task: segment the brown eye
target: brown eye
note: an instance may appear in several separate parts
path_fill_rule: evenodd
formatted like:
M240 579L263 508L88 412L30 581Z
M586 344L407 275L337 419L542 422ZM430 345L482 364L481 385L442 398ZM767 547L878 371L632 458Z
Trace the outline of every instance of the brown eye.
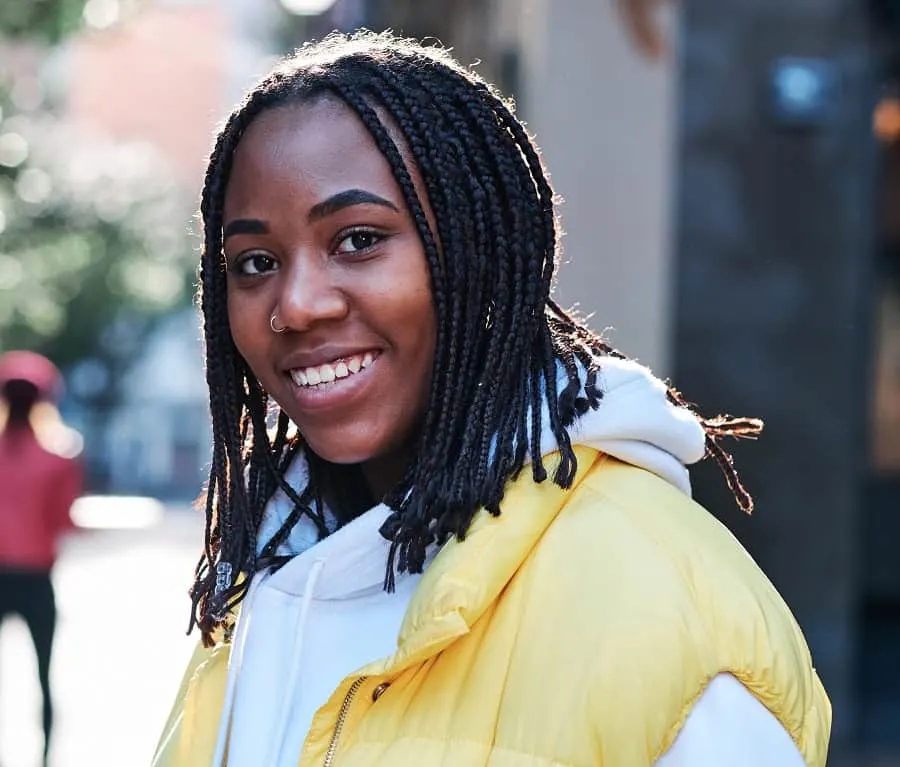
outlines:
M376 245L383 239L377 232L368 229L364 230L356 230L346 235L338 244L336 251L340 253L350 253L363 252L372 248Z
M255 253L248 255L240 260L236 266L238 273L242 275L253 276L261 275L278 269L278 265L274 258L262 253Z

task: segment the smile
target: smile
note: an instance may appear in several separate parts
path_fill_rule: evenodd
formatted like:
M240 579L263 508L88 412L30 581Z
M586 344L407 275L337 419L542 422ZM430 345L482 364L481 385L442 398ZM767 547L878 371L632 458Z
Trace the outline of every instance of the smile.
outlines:
M296 386L303 388L310 388L317 389L329 387L337 382L350 378L369 367L378 356L377 352L369 351L352 357L338 359L318 366L292 370L288 372Z

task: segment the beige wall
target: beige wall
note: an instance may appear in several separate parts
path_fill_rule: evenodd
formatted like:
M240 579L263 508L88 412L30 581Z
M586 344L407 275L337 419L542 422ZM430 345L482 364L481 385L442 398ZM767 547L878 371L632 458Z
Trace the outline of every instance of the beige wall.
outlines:
M674 59L656 63L640 58L631 46L610 0L508 0L501 26L517 25L523 54L523 113L543 150L556 191L565 199L562 208L566 259L558 283L558 297L563 306L578 303L582 313L595 313L590 323L597 330L612 326L610 337L615 346L666 374L670 359L670 219L674 134Z

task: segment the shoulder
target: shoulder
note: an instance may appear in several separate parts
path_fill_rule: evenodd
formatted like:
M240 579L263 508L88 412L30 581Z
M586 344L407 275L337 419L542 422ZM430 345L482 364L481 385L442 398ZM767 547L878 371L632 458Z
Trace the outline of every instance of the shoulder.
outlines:
M604 456L595 465L580 484L571 491L562 510L543 536L535 552L535 564L579 571L579 581L597 587L618 584L623 600L638 597L673 600L681 610L701 596L752 594L759 599L779 599L776 591L745 549L721 523L688 496L652 473Z
M610 599L622 607L639 599L667 602L681 614L705 610L713 606L726 610L732 619L744 622L748 614L760 610L792 620L777 591L737 539L718 520L688 496L648 471L606 457L600 460L568 498L566 504L540 542L535 558L553 560L553 567L576 569L585 586L574 591L573 598L599 587L617 587Z
M800 629L781 597L747 552L723 525L686 495L649 472L606 458L598 463L571 496L526 563L528 593L523 629L526 637L552 637L553 651L566 659L554 673L565 674L564 665L577 667L582 680L589 680L597 710L593 719L607 728L646 726L641 743L656 756L672 741L692 704L715 675L728 672L739 680L793 732L799 732L810 715L819 718L827 731L828 706ZM657 726L665 718L669 729Z

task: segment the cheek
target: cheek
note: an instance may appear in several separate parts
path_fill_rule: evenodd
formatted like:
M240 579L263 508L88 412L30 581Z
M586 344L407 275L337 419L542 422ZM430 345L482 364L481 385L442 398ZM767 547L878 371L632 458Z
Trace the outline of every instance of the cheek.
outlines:
M239 351L244 355L244 343L243 336L246 330L246 322L240 322L241 313L239 312L234 299L229 292L227 303L227 316L232 338Z
M258 374L254 360L260 355L265 341L257 328L256 316L249 306L244 306L240 300L229 292L227 302L227 315L232 338L237 349L251 367L254 373Z
M393 403L388 410L401 410L395 414L405 423L410 419L417 420L428 401L435 356L437 331L437 319L429 274L423 253L411 248L405 256L381 283L376 300L370 302L367 307L383 335L394 347L395 354L392 381L394 396L386 398ZM376 298L371 292L370 299Z

